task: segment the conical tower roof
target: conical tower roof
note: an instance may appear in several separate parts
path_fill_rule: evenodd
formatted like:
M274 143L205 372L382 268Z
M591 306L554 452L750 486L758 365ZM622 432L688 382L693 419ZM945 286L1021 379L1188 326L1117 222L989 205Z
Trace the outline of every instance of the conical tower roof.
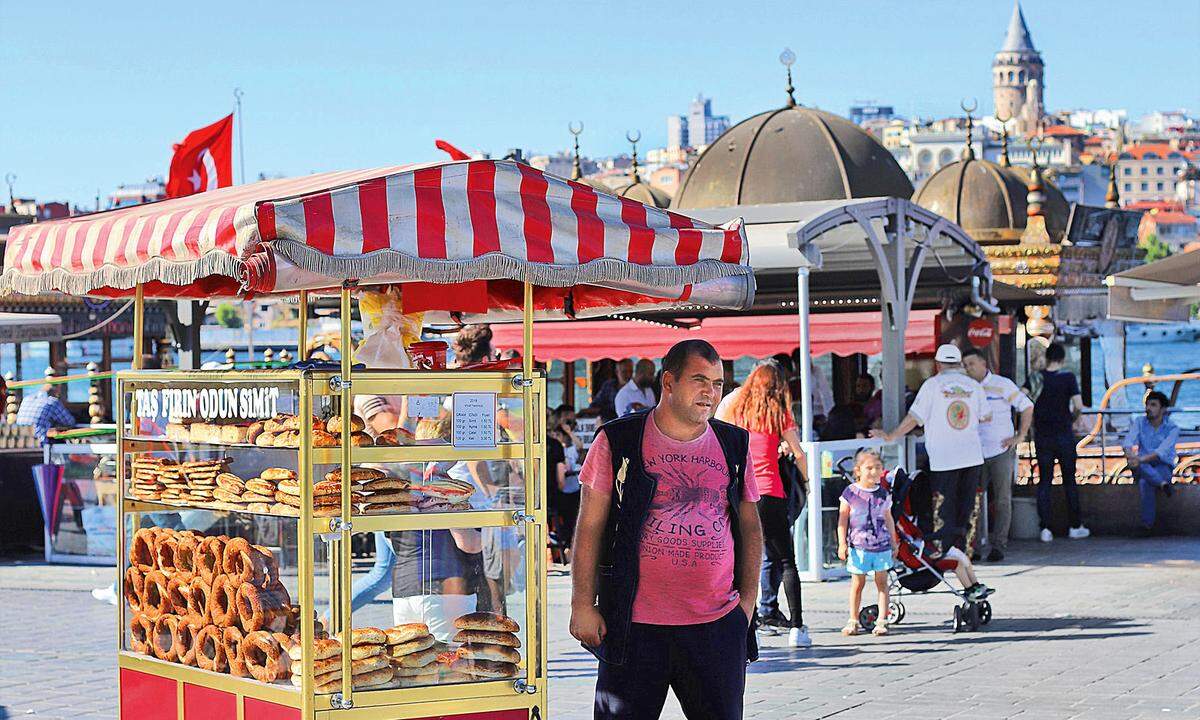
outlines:
M1000 52L1028 52L1033 53L1037 52L1033 45L1030 33L1026 24L1019 2L1015 2L1006 37Z

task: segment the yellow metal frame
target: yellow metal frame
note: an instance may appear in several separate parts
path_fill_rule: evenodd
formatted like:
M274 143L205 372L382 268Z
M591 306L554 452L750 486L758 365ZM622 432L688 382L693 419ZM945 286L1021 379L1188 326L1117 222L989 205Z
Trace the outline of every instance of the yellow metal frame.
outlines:
M117 540L118 559L125 560L125 517L138 526L141 512L178 509L181 505L126 499L124 453L148 442L126 436L125 394L143 383L259 383L294 384L300 417L310 417L316 398L336 398L340 413L352 410L354 394L436 395L475 391L522 399L525 427L522 441L489 448L457 448L447 445L354 448L348 441L349 423L344 423L341 448L313 448L311 424L303 423L297 462L301 488L301 510L297 523L298 599L301 609L302 687L270 685L120 651L117 666L178 681L179 718L183 720L183 683L212 688L236 695L239 719L244 698L255 698L299 709L302 720L372 720L422 718L473 712L536 708L543 719L547 714L546 648L547 636L545 543L546 535L545 479L541 460L544 456L545 377L534 373L532 359L532 284L525 283L525 342L521 372L390 371L354 371L348 341L339 372L278 369L214 371L143 371L140 353L135 352L134 369L117 374L118 495L122 518ZM522 693L511 680L397 689L353 691L350 653L343 653L343 680L340 694L313 694L314 580L314 547L318 537L336 532L339 537L330 547L330 632L338 632L351 615L350 590L352 579L351 534L360 532L470 528L519 524L524 525L526 574L526 654ZM352 515L349 483L343 483L340 517L313 516L313 465L340 464L346 476L351 465L363 463L486 459L523 459L525 467L525 506L523 511L498 510L396 515ZM342 338L350 338L352 283L341 288ZM144 297L140 285L135 294L134 342L138 348L143 336ZM308 330L308 293L300 293L300 346L302 354ZM123 644L127 621L124 603L118 605L118 648Z

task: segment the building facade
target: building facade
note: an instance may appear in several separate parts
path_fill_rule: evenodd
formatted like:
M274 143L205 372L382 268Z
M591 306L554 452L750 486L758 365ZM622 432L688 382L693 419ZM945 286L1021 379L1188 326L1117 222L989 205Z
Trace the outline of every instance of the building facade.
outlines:
M673 115L667 117L667 150L673 150L684 148L692 148L705 147L727 130L730 125L728 116L716 116L712 114L712 100L699 93L690 104L686 115Z
M1200 153L1181 151L1166 143L1140 143L1124 147L1117 162L1117 175L1122 203L1127 204L1141 202L1174 200L1178 197L1177 185L1185 180L1190 163L1200 158Z

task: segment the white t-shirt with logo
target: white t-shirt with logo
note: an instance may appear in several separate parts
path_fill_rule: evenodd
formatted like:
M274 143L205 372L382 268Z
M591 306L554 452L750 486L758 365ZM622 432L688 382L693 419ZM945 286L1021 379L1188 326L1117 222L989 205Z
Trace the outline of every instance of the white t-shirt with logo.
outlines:
M993 458L1005 452L1001 442L1015 434L1015 430L1012 420L1012 411L1023 412L1034 404L1009 378L989 372L981 382L991 419L979 422L979 431L984 458Z
M926 380L919 390L909 413L924 427L926 449L929 456L931 471L955 470L983 464L983 457L978 423L989 416L984 392L980 384L961 371L944 371Z

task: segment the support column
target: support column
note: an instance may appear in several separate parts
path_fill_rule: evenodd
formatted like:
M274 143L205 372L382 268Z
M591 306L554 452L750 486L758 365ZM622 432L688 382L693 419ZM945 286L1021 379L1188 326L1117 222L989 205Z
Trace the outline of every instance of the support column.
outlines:
M882 378L882 422L885 429L894 428L905 415L905 336L911 299L908 295L907 262L905 251L905 218L902 205L891 218L891 227L886 229L886 244L879 257L883 262L880 271L890 276L890 283L880 283L886 288L889 284L895 293L890 297L888 292L881 293Z

